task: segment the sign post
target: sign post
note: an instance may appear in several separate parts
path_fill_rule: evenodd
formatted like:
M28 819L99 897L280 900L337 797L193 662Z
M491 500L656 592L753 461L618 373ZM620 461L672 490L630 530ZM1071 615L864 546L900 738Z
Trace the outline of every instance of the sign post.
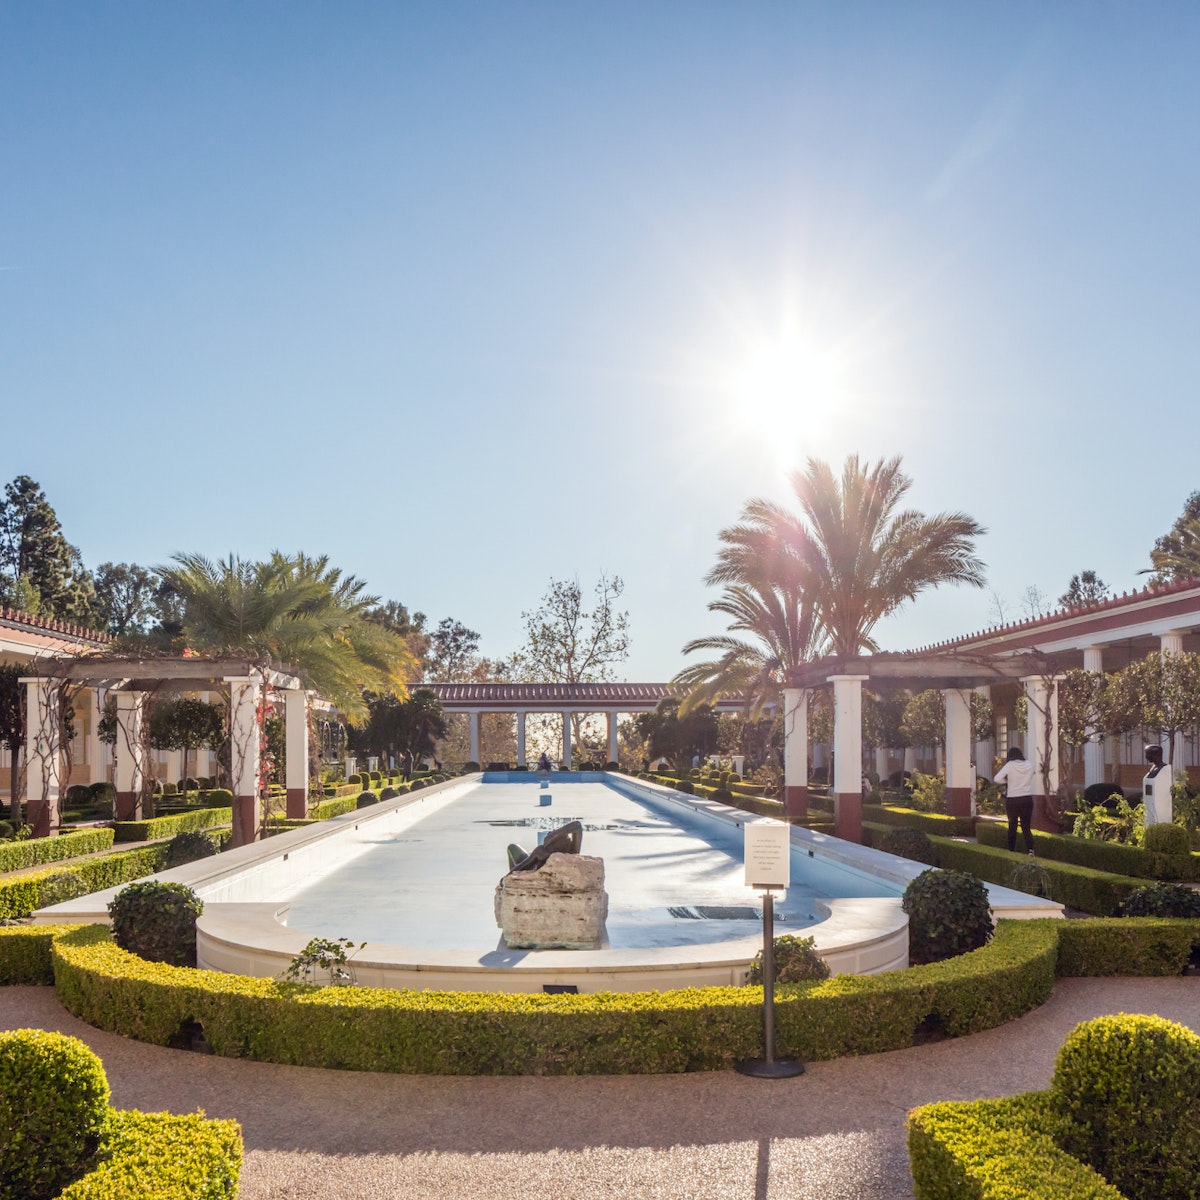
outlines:
M764 1011L763 1024L764 1058L745 1060L737 1064L737 1070L746 1075L763 1078L792 1078L804 1072L804 1064L797 1059L775 1059L774 992L775 984L773 890L785 890L790 884L790 826L786 823L767 818L745 824L745 885L762 892L764 933L763 958Z

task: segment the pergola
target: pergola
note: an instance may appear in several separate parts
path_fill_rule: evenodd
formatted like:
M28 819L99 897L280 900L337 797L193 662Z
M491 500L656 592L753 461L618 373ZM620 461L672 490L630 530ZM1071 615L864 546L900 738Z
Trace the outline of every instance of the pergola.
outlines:
M1047 799L1058 787L1057 685L1062 674L1055 659L1037 651L1004 655L957 653L894 653L852 658L827 658L807 664L792 674L785 692L785 804L788 815L805 816L808 809L808 704L812 689L831 683L833 690L834 742L834 775L831 792L834 802L836 836L861 842L862 830L862 686L898 685L916 690L941 689L946 703L946 797L950 813L969 816L975 783L972 759L971 692L1003 682L1022 683L1028 700L1028 743L1032 748L1044 794L1035 796L1035 824L1042 829L1056 829L1047 814Z
M273 692L284 696L285 713L287 816L304 817L307 811L308 777L308 695L299 678L286 670L241 658L129 658L95 655L83 658L61 656L36 660L23 681L27 689L26 747L28 818L36 837L57 832L63 764L62 696L66 686L102 689L115 698L117 733L114 749L116 800L115 815L118 820L141 820L148 777L144 732L149 700L154 694L207 690L218 685L229 687L234 846L256 840L259 832L258 805L262 728L266 698Z

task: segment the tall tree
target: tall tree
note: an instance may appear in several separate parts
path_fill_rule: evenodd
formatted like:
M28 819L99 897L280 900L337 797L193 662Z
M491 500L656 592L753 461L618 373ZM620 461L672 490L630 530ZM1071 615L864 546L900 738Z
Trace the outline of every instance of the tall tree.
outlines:
M1168 533L1156 539L1155 545L1150 554L1152 566L1142 571L1142 574L1153 573L1153 583L1165 583L1200 576L1200 489L1188 496L1181 514Z
M118 638L144 631L156 614L156 595L158 580L151 572L136 564L105 562L94 573L95 599L97 613L109 633Z
M1102 580L1094 570L1088 569L1072 576L1067 589L1057 602L1063 607L1079 607L1097 604L1106 599L1109 593L1108 585Z
M151 710L149 721L149 744L156 749L183 751L183 794L186 802L191 752L201 748L219 749L227 739L227 718L224 706L203 701L198 698L185 696L158 702Z
M588 607L579 580L552 580L538 607L521 615L526 627L526 644L517 656L517 667L527 680L575 683L603 682L612 679L617 665L628 658L629 642L628 612L616 609L625 586L619 577L602 574L594 588L595 601Z
M457 682L470 672L479 659L478 650L480 642L480 634L454 619L444 617L430 637L426 663L426 679L439 682Z

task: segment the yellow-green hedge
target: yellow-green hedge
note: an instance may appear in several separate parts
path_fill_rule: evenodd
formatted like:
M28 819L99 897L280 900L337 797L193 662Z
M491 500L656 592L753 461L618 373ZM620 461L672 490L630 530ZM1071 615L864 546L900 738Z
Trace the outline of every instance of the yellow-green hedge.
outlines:
M761 987L683 989L669 992L548 995L310 987L146 962L114 946L105 928L92 926L62 933L53 943L54 976L60 999L73 1014L98 1027L157 1044L168 1044L185 1021L198 1021L216 1053L289 1064L408 1073L499 1074L659 1073L719 1068L761 1053ZM777 1051L811 1060L911 1046L916 1029L931 1019L955 1034L1000 1024L1045 1001L1053 985L1057 921L1001 922L993 943L960 959L874 976L842 976L816 983L777 988Z
M164 868L166 857L166 843L68 862L0 879L0 918L25 918L41 906L41 884L54 875L71 874L79 877L87 894L146 876Z
M116 822L114 828L117 841L127 842L151 841L167 838L181 832L202 831L216 826L229 825L232 821L232 807L218 807L200 809L138 821Z
M235 1120L207 1120L202 1112L184 1115L111 1110L102 1137L98 1166L59 1193L59 1200L215 1200L236 1196L243 1155L240 1127Z
M114 831L110 828L97 828L66 833L53 837L30 838L25 840L0 843L0 874L46 863L104 851L112 847L114 840Z

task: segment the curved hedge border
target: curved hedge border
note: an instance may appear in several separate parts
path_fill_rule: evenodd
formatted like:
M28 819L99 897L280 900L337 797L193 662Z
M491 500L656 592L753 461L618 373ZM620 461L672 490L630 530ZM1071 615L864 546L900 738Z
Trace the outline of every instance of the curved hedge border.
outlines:
M89 893L141 878L164 868L166 862L167 842L64 863L58 866L46 867L0 880L0 918L14 919L28 916L41 906L41 883L51 876L69 874L78 876Z
M105 851L112 847L115 835L111 828L97 828L66 833L53 837L42 837L0 844L0 874L83 855Z

